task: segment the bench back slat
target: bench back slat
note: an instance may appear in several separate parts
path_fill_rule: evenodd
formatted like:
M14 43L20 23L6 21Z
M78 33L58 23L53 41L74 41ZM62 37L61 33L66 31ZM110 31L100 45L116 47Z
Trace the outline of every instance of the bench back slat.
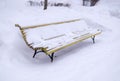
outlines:
M73 20L64 21L58 22L50 23L38 25L30 26L25 26L21 28L25 29L29 29L32 28L43 27L51 25L54 25L67 23L78 21L81 19L75 19Z

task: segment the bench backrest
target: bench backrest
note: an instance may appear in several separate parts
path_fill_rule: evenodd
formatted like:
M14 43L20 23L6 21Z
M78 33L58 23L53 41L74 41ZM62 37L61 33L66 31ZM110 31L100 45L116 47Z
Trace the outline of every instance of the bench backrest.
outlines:
M74 33L81 32L87 29L88 26L87 25L84 20L76 19L73 20L58 22L51 23L39 25L31 26L22 27L17 24L15 26L19 27L23 36L24 39L28 46L31 46L32 43L38 42L41 43L39 42L44 42L44 41L53 39L64 36L65 35L69 36L73 34L70 33Z

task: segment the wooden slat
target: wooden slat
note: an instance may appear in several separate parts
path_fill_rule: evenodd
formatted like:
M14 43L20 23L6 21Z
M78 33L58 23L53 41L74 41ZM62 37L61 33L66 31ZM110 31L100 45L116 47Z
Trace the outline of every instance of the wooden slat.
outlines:
M45 41L48 40L49 40L61 37L65 35L66 34L62 34L62 35L55 36L50 38L44 39Z
M44 27L50 25L55 25L60 24L73 22L81 20L79 19L73 19L75 20L71 20L59 22L50 23L38 25L30 26L25 26L21 28L26 29L41 27Z

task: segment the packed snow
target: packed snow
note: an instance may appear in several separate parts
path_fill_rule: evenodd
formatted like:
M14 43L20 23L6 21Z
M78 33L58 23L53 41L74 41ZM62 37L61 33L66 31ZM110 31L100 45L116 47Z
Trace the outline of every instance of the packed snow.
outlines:
M79 0L70 0L70 2L72 1L73 3L70 8L58 7L48 7L48 9L44 11L42 7L32 7L27 4L27 0L1 0L0 3L0 27L1 25L0 32L0 53L0 81L55 81L108 81L120 81L120 37L119 39L120 34L119 29L120 31L120 8L120 1L118 0L99 0L99 2L93 7L87 7L80 5L82 4ZM26 26L35 25L53 22L58 21L73 19L77 18L84 19L87 24L91 28L95 28L100 29L103 31L101 35L96 36L96 42L97 43L93 44L91 39L89 39L79 43L72 46L59 51L55 53L56 56L53 63L51 63L49 57L42 53L37 54L35 58L33 60L32 56L34 52L32 49L31 49L26 45L18 28L15 27L15 24L19 24L22 26ZM62 1L69 2L69 0L68 0L64 0ZM64 32L65 30L61 31Z

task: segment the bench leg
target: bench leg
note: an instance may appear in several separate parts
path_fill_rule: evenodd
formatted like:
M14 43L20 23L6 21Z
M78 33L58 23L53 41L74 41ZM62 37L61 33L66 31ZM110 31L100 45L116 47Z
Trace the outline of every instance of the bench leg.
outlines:
M33 57L34 58L37 53L37 50L35 50Z
M54 53L50 54L52 55L48 55L50 58L52 63L53 61Z
M33 57L34 58L37 53L42 52L44 51L39 51L35 50Z
M94 44L95 42L95 36L90 37L92 38Z

